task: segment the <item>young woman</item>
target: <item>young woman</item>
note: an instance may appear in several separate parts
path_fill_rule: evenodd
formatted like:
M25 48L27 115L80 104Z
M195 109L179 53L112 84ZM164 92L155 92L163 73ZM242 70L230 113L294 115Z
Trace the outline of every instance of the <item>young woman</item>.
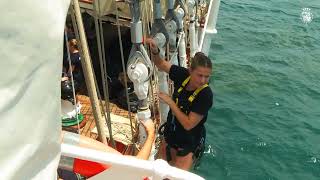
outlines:
M161 145L159 152L160 158L168 161L172 165L185 170L189 170L197 159L198 159L204 150L204 146L206 134L204 123L206 122L208 110L212 107L213 101L213 95L212 91L208 85L209 79L212 72L212 65L211 61L207 56L200 52L196 53L193 59L192 59L190 68L188 69L174 65L169 62L164 60L159 57L159 50L155 42L151 39L147 39L147 42L150 46L151 52L154 57L154 62L158 69L169 74L170 79L174 82L174 92L172 97L164 93L160 92L159 97L162 101L169 105L170 109L166 123L163 131L165 140Z

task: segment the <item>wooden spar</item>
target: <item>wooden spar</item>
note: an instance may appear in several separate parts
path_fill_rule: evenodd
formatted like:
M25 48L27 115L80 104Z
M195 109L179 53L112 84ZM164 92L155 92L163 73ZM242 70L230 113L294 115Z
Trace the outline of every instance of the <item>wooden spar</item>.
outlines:
M78 0L73 0L75 18L78 26L79 37L81 45L81 51L83 59L81 60L81 64L84 69L85 69L84 74L85 79L92 107L94 118L98 133L98 137L101 142L106 144L107 142L105 131L104 129L105 125L101 112L102 112L98 98L97 91L94 78L93 69L91 65L91 57L90 57L85 33L81 14Z

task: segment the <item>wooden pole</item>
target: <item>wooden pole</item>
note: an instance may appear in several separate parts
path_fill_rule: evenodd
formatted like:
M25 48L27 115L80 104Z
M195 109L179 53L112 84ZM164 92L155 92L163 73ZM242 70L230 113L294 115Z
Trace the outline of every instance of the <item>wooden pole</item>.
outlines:
M83 59L81 59L81 64L85 71L84 75L89 95L90 99L96 126L97 128L99 139L102 143L107 143L107 141L105 131L105 123L101 113L101 109L97 93L97 89L95 85L94 75L93 73L93 69L91 65L91 57L90 57L85 33L81 14L78 0L73 0L74 10L76 22L78 27L79 37L81 45L81 51Z

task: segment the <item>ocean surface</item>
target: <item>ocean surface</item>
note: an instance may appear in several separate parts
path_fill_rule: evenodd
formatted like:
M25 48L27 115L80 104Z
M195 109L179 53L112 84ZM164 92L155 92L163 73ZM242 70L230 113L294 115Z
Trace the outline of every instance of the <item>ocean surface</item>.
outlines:
M320 0L222 0L217 25L218 34L214 37L209 56L214 60L214 72L210 84L215 93L214 106L210 111L207 123L207 148L200 165L194 172L210 180L320 180Z

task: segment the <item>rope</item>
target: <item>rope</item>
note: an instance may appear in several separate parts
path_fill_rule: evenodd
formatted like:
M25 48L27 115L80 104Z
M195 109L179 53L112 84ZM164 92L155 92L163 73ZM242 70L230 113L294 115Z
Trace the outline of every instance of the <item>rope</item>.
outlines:
M178 33L178 37L179 35L178 39L177 46L175 50L172 54L172 55L170 59L170 63L171 62L173 57L176 55L177 55L177 51L180 44L181 39L182 35L183 32L179 32L181 33Z
M152 109L153 115L155 120L156 115L156 106L158 105L157 100L157 98L154 91L155 89L153 88L157 88L156 91L156 92L160 91L158 90L158 86L154 86L154 84L158 84L155 81L156 77L155 72L154 70L153 73L150 78L149 82L151 86L149 86L149 89L151 93L149 95L149 99L152 99L153 104ZM150 34L151 30L149 25L151 22L149 20L149 15L152 14L150 10L148 13L147 8L143 9L146 10L143 12L147 15L144 16L145 21L144 22L147 31L144 31L144 37L147 37L147 34ZM153 6L152 1L149 1L149 5L148 6L147 1L145 1L145 6L143 7L151 7L152 10L153 8ZM159 108L159 107L157 108L158 110ZM155 123L158 124L158 123L159 122ZM155 69L154 67L153 69Z
M104 41L103 28L102 24L102 20L99 18L100 32L102 41L102 53L104 69L104 76L103 76L105 83L106 94L105 98L105 102L107 114L107 115L106 123L107 121L108 125L110 128L109 130L111 131L110 135L110 139L114 148L116 147L115 144L114 139L113 141L112 131L110 111L110 107L109 92L108 84L109 84L107 79L105 78L108 77L107 69L106 64L105 46ZM100 14L100 0L98 0L99 12ZM107 120L108 118L109 120L108 122Z
M154 116L154 118L156 114L155 107L155 100L154 89L153 78L151 77L149 81L150 85L149 88L149 92L151 92L151 96L149 93L149 100L151 98L153 103L152 110Z
M132 144L134 141L134 137L133 126L131 116L131 110L129 102L129 98L127 82L126 69L124 63L125 65L124 58L123 47L122 42L122 38L120 28L119 17L119 13L117 9L116 17L118 33L119 41L121 56L122 66L123 72L125 75L124 79L125 83L126 94L128 109L128 113L130 122L132 138ZM116 7L118 10L118 6L116 3ZM114 0L113 0L114 2L116 1Z
M76 37L78 44L80 41L80 37L78 28L76 19L75 15L75 11L73 7L73 6L70 7L71 11L71 15L72 23ZM83 73L87 73L87 68L86 66L82 66ZM82 47L79 43L78 46L79 52L83 52ZM71 1L72 5L74 5L74 3L75 2ZM80 55L82 55L81 58L83 58L83 54ZM81 133L79 132L78 132L79 134Z
M72 87L73 93L74 103L73 105L76 112L76 116L77 126L78 134L80 134L80 128L78 115L77 106L75 91L74 84L73 72L71 71L70 70L71 77ZM69 70L72 67L70 55L68 40L67 32L65 30L64 34L66 42L68 60L69 64Z
M105 96L105 104L106 110L105 112L104 106L102 102L101 97L99 90L98 89L99 100L100 98L100 103L103 108L104 117L108 127L110 139L113 147L115 148L115 143L112 134L112 130L110 113L109 104L109 99L108 82L106 79L107 72L106 71L105 55L104 44L103 32L102 23L101 19L97 17L97 7L100 15L100 0L93 2L94 7L94 11L95 17L94 15L95 22L95 26L97 39L98 47L99 58L101 75L102 79L104 98ZM106 112L107 110L107 117L105 116ZM95 84L97 85L96 81Z
M78 0L73 0L72 3L74 4L73 9L71 7L71 9L73 13L71 13L73 22L75 28L78 28L75 22L79 23L79 28L81 28L74 32L76 32L76 36L79 42L81 42L81 46L79 46L80 51L84 61L81 61L81 62L85 76L85 79L90 99L92 105L93 113L99 137L101 142L106 143L108 143L107 142L104 129L104 124L102 120L101 113L101 107L100 105L101 101L99 102L97 93L96 84L96 78L93 72L91 61L89 54L87 42L85 37L85 33L83 27L81 15ZM83 50L82 48L83 45Z

